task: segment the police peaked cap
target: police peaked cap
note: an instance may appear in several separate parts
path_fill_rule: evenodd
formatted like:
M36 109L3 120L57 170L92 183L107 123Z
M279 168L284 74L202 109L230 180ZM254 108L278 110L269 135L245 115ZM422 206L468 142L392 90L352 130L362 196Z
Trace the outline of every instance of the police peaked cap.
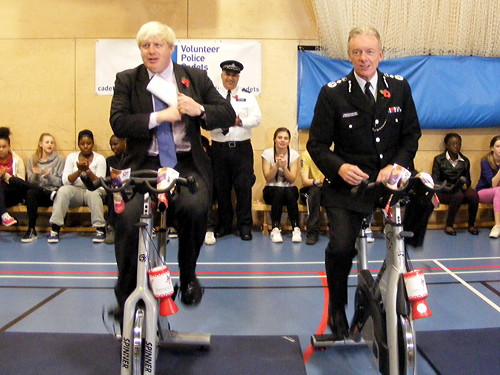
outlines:
M235 60L228 60L221 63L220 66L224 72L225 71L232 73L239 74L244 68L244 66L239 62Z

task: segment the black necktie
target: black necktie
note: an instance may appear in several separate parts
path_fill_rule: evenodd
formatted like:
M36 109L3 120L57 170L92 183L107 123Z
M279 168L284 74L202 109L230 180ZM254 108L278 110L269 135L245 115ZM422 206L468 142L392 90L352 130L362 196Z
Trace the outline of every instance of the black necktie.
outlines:
M229 90L227 91L226 100L229 102L231 102L231 90ZM222 128L222 134L224 135L228 135L226 134L230 131L229 130L228 128Z
M375 105L375 100L373 95L370 89L371 84L370 82L366 82L365 86L365 90L364 92L369 102L371 108L373 108Z

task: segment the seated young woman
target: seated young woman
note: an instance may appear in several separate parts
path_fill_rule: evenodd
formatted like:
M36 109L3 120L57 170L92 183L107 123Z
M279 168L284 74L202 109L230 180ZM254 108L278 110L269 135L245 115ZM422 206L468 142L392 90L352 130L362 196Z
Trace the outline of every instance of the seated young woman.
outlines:
M273 229L270 234L271 241L275 243L283 242L280 227L281 218L283 207L287 207L288 216L292 225L292 242L301 242L301 232L299 226L299 215L298 204L299 192L297 186L294 185L298 172L298 165L300 156L297 151L289 147L291 136L290 131L286 128L283 127L276 129L273 138L274 147L262 151L262 168L266 184L263 193L263 198L266 204L271 205L271 217Z
M489 236L491 238L500 238L500 134L491 139L490 144L490 151L485 155L481 161L481 173L480 178L476 187L479 197L479 201L482 203L492 203L495 224L491 230Z
M48 133L42 133L39 138L37 148L34 154L29 158L27 168L27 182L17 177L12 177L9 181L10 185L19 189L23 194L27 208L28 220L28 228L21 241L25 243L31 242L37 239L36 223L38 216L38 207L49 207L53 205L53 201L58 188L62 185L62 173L64 166L64 158L58 154L55 150L56 145L54 137Z
M449 206L444 232L449 235L457 235L454 227L455 219L459 209L462 204L468 204L468 232L473 235L478 235L479 231L475 226L475 221L478 209L479 197L476 191L471 188L470 165L470 160L461 153L462 140L460 135L456 133L448 133L444 139L445 151L434 158L432 172L432 176L435 182L440 183L446 181L448 186L453 187L452 192L448 193L437 193L439 201Z
M64 219L67 212L68 208L85 205L90 208L92 226L96 228L95 235L93 239L94 244L103 242L106 236L105 228L106 224L104 216L104 207L103 203L106 193L102 187L93 191L88 190L85 186L83 179L88 179L94 181L101 177L105 177L106 173L106 161L103 155L93 151L94 145L94 138L93 133L89 130L81 130L78 135L78 146L81 151L71 153L67 156L62 176L62 181L63 185L58 191L54 202L52 214L50 219L51 227L51 231L47 241L50 243L58 243L60 229L64 223Z
M13 186L9 182L13 177L17 177L21 179L25 179L25 168L23 160L11 149L10 129L6 127L0 127L0 214L3 226L9 226L17 224L17 220L11 216L7 211L7 208L21 203L23 199L23 192Z

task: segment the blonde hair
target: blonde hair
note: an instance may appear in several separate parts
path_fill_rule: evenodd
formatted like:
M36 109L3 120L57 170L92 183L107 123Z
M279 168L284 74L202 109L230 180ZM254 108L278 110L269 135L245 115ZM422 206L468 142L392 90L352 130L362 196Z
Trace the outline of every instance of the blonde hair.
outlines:
M40 136L38 141L36 150L34 154L34 165L37 165L42 157L43 155L43 150L40 144L43 140L43 138L47 136L52 138L54 141L54 145L55 143L55 138L49 133L42 133Z
M143 42L150 39L157 38L167 43L170 47L174 46L176 41L176 37L174 31L168 26L159 22L155 21L151 21L141 26L137 34L136 39L137 45L140 47Z

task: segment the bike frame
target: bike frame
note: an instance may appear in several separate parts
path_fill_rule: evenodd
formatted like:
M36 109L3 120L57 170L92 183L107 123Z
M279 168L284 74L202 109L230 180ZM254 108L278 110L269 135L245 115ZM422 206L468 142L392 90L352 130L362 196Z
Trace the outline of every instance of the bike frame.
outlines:
M151 241L151 233L153 225L153 215L151 211L151 198L148 192L144 196L143 212L138 225L139 229L139 242L137 260L137 285L135 289L126 300L124 308L122 341L121 356L121 375L138 375L138 371L141 367L141 363L137 363L137 359L133 355L134 351L139 345L139 350L142 350L142 339L144 339L144 358L143 369L143 374L155 374L156 366L156 360L158 353L158 301L153 295L149 287L148 280L148 272L151 262L157 263L158 257L150 251ZM145 323L145 332L134 332L134 325L137 319L143 318ZM137 316L138 306L141 302L144 306L144 317ZM139 337L141 342L137 342Z
M386 255L384 263L372 285L366 285L373 291L379 287L385 313L385 329L389 361L389 375L399 374L400 364L398 338L398 324L402 324L400 320L400 315L406 313L408 309L402 306L403 303L407 308L408 302L405 297L404 287L402 283L402 275L408 271L404 237L412 234L403 231L400 202L392 207L392 218L386 219L384 234L386 238ZM368 264L366 250L366 237L363 229L357 243L358 251L358 284L367 283L361 271L368 271ZM362 330L362 336L371 347L380 364L380 348L373 348L377 343L370 326ZM416 374L416 346L412 344L409 349L412 353L407 353L407 359L409 363L407 374ZM414 325L408 313L409 328L412 342L414 343L415 337Z
M149 285L148 270L165 263L167 242L166 223L167 209L162 210L160 225L160 229L157 235L158 241L157 249L153 250L154 245L152 233L154 221L154 215L151 208L151 194L167 194L168 199L174 199L178 186L185 186L192 195L197 189L196 182L193 177L182 178L178 177L172 180L169 186L162 189L158 189L152 186L157 184L157 170L141 170L131 172L129 180L119 187L110 187L110 177L89 183L88 188L94 190L101 186L109 193L125 193L127 188L131 187L134 194L142 194L144 198L143 208L139 223L135 224L139 229L139 238L137 260L137 278L136 287L126 300L124 307L121 353L121 375L135 375L156 374L156 361L160 347L165 348L186 348L209 349L212 335L203 333L181 333L168 329L167 335L162 332L159 316L159 301L154 297Z

